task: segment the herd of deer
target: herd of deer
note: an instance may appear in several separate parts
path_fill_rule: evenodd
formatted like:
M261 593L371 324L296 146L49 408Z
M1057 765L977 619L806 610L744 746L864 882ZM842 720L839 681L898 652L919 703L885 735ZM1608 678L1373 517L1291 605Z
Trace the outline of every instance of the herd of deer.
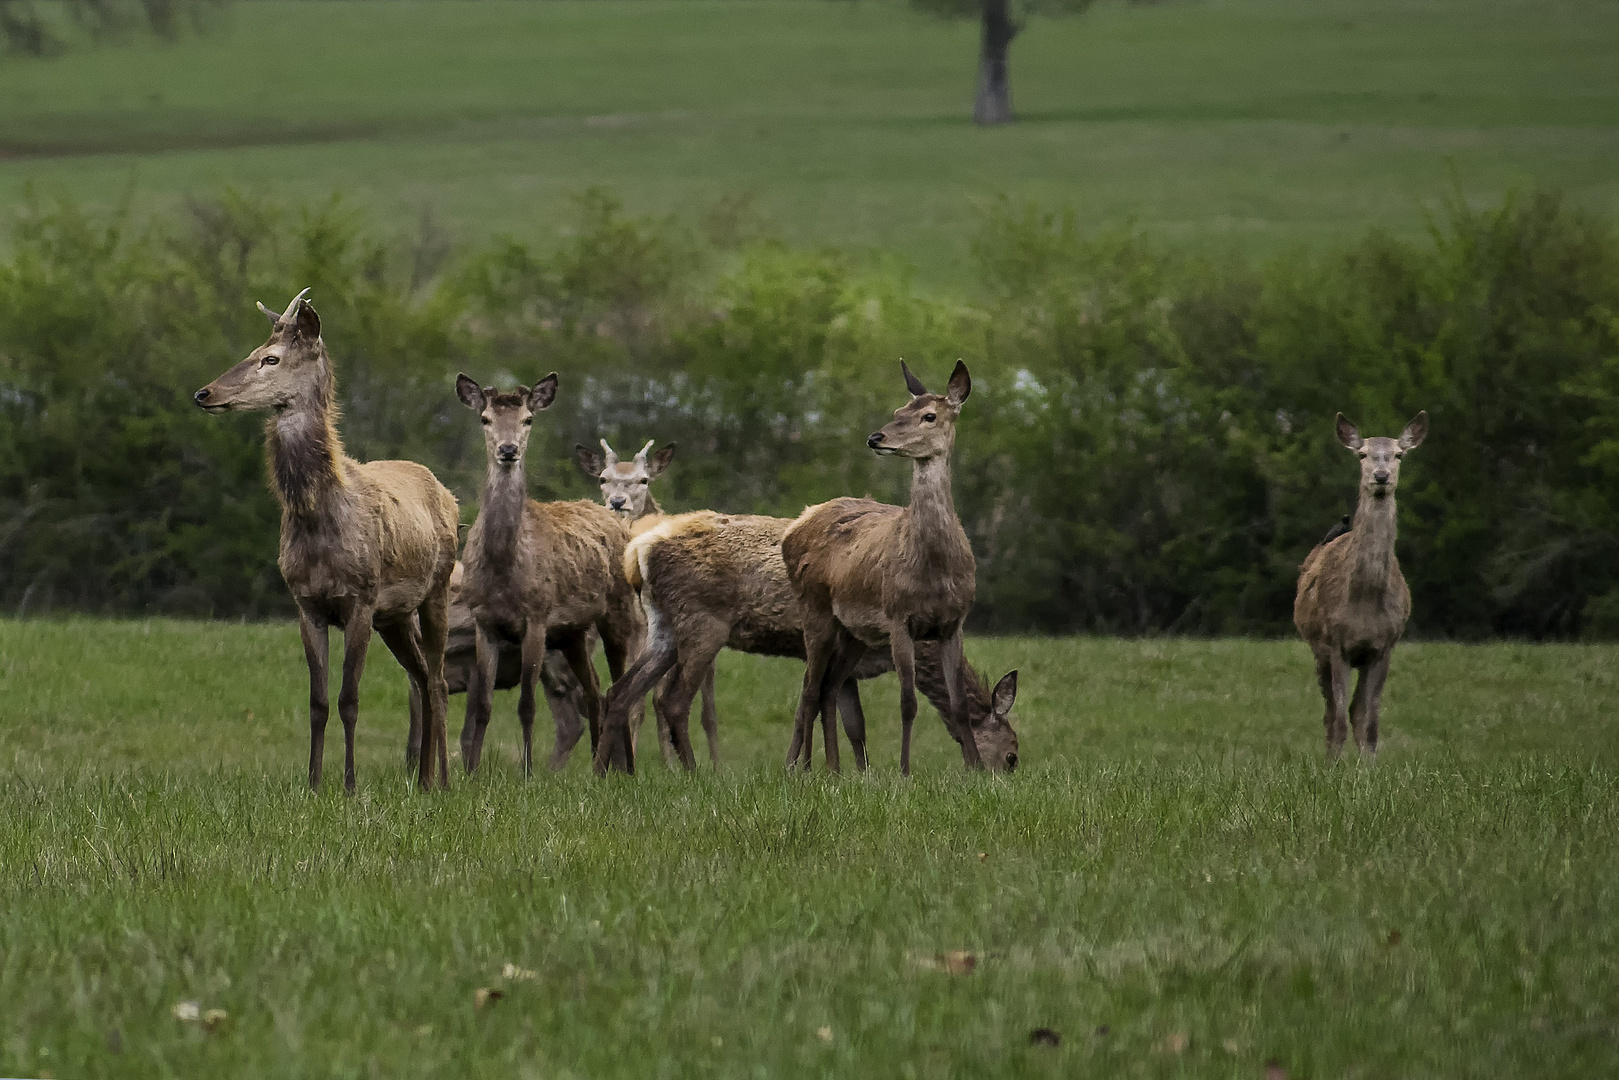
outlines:
M557 374L505 393L460 374L456 394L483 425L488 468L479 513L458 563L458 509L454 496L422 465L399 461L358 462L345 455L338 433L334 371L307 288L280 314L258 304L273 326L268 340L194 396L206 411L267 410L266 449L271 483L282 508L279 566L297 604L310 682L310 786L320 785L327 719L329 628L345 637L338 709L345 737L345 789L354 790L358 690L373 629L409 675L412 702L407 754L421 787L448 786L447 703L450 692L468 694L460 747L468 773L478 766L495 690L518 686L523 770L531 773L536 685L546 695L556 728L549 765L560 769L588 725L596 772L634 771L636 736L649 691L664 757L695 769L688 714L699 693L710 758L718 763L713 667L720 649L804 659L805 672L786 764L809 769L817 718L828 768L839 768L838 717L861 770L868 764L858 681L894 671L900 679L901 771L908 774L918 687L936 708L969 767L1011 771L1018 765L1018 741L1010 718L1018 687L1014 670L989 689L964 659L962 629L975 592L975 558L952 503L950 463L957 419L972 387L967 367L958 360L944 394L934 394L901 362L910 399L867 443L878 454L911 458L914 473L908 507L844 497L807 508L796 520L705 511L665 516L649 490L675 452L649 442L628 462L578 446L579 466L601 486L603 501L538 502L528 497L524 460L531 424L557 396ZM1358 746L1375 753L1380 699L1392 651L1410 613L1410 598L1394 556L1394 495L1401 455L1423 441L1428 419L1420 412L1398 439L1363 439L1340 413L1337 436L1363 461L1360 502L1352 529L1337 528L1303 563L1294 619L1313 650L1324 697L1329 755L1341 751L1351 716ZM613 680L603 700L592 656L599 640ZM1350 667L1362 669L1352 703L1345 705Z

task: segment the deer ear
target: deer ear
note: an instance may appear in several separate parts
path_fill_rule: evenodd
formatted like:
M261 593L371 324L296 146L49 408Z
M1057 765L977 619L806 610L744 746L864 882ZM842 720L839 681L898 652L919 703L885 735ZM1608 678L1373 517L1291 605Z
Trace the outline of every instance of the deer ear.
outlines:
M962 360L958 359L947 386L946 399L952 405L959 408L969 396L971 391L971 380L967 367Z
M908 391L914 396L926 395L928 391L925 386L910 370L902 358L900 364L902 372Z
M548 374L534 385L530 393L529 408L533 411L540 411L549 407L553 402L557 393L558 381L558 374L553 372Z
M646 465L649 479L657 477L667 468L675 454L675 444L671 443L654 452L647 460Z
M280 316L272 310L268 308L261 302L256 302L257 307L269 320L273 329L279 329L280 323Z
M1018 687L1018 670L1013 670L1007 674L997 683L992 694L992 702L993 714L1004 722L1008 718L1016 699Z
M465 406L474 411L481 413L487 405L483 391L477 382L464 373L458 373L456 381L456 392L458 397Z
M575 453L577 462L583 473L594 482L599 482L604 468L603 459L598 452L581 444L576 444Z
M314 308L304 296L309 290L306 289L293 304L293 327L295 335L300 339L310 342L319 340L321 332L320 320Z
M1357 451L1363 446L1363 441L1355 425L1350 422L1340 411L1336 416L1335 424L1337 437L1341 444L1353 451Z
M1402 451L1412 449L1420 445L1424 440L1428 431L1428 416L1424 409L1418 413L1405 427L1399 439L1399 445Z

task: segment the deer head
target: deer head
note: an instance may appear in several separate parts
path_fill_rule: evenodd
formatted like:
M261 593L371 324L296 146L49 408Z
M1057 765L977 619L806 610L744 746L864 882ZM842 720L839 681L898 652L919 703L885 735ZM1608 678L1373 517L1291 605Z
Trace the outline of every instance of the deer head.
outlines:
M310 290L305 289L294 298L283 314L277 315L261 303L257 306L269 319L273 328L269 340L194 395L195 403L209 411L282 409L307 401L329 398L333 383L331 368L320 335L320 319L306 297Z
M902 360L900 366L908 389L912 396L911 401L895 411L893 421L868 437L868 446L879 454L922 459L948 456L953 446L955 424L961 408L971 391L971 380L965 364L958 359L944 395L931 394Z
M600 485L604 505L626 520L634 521L645 513L650 495L649 483L664 471L674 456L675 444L667 445L648 457L655 440L649 440L629 463L621 462L604 438L600 443L603 453L599 453L582 445L576 445L576 458L583 472Z
M990 711L982 717L975 715L971 716L971 732L980 757L986 767L994 771L1014 771L1018 762L1018 739L1012 724L1011 712L1017 695L1018 672L1014 670L1005 675L996 685L991 695Z
M457 375L456 394L465 406L479 414L484 431L488 461L493 468L511 468L517 466L523 459L534 414L549 407L555 399L559 377L553 371L532 386L520 386L508 393L501 393L493 386L483 387L464 373Z
M1425 411L1420 411L1405 427L1398 438L1378 437L1363 439L1355 426L1341 412L1336 415L1336 433L1341 444L1359 455L1361 470L1360 493L1376 498L1392 496L1397 488L1400 463L1405 452L1420 445L1428 432L1428 418Z

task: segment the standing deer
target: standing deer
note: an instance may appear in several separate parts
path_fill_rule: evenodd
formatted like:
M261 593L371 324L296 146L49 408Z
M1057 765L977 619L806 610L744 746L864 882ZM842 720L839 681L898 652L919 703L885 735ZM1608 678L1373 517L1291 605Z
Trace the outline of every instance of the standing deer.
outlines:
M628 722L627 708L657 684L658 708L685 767L695 765L688 732L690 707L699 684L711 686L715 660L722 647L754 654L805 658L801 609L782 558L781 536L792 523L789 519L701 511L669 518L632 539L625 552L625 575L638 592L648 619L648 644L641 657L609 691L604 742L611 744L613 733ZM961 669L972 733L983 758L1009 770L1017 765L1017 738L1009 717L1016 693L1016 672L1010 673L990 692L970 667ZM839 688L838 706L860 770L866 768L865 725L856 682L893 670L887 654L868 653ZM949 707L949 697L940 667L937 643L920 643L917 653L918 685L943 714ZM598 754L598 772L605 766Z
M1336 417L1337 439L1360 458L1359 500L1352 527L1314 547L1301 566L1294 611L1295 624L1312 651L1325 704L1324 722L1328 757L1336 759L1342 750L1351 719L1358 748L1375 756L1378 741L1380 702L1394 648L1411 614L1410 593L1399 567L1395 552L1397 529L1395 494L1402 456L1422 443L1429 427L1426 411L1419 412L1397 438L1363 438L1341 412ZM1346 706L1350 668L1360 669L1352 701Z
M462 752L469 771L476 767L489 718L502 641L521 643L519 715L523 736L523 774L531 775L535 684L550 636L562 650L583 694L593 749L599 744L600 696L590 658L588 632L593 626L600 635L614 681L640 646L640 614L621 567L628 529L609 509L586 501L540 503L527 497L523 458L534 414L549 407L556 394L558 377L552 372L533 386L502 394L460 374L456 394L484 426L488 466L480 513L469 534L465 549L463 595L475 621L477 677L469 688ZM557 724L553 761L564 760L580 735Z
M908 457L914 462L910 504L904 509L867 499L841 498L806 509L784 534L781 546L787 572L802 602L806 669L787 765L809 766L815 716L820 714L825 731L828 768L838 768L837 738L832 712L839 689L868 649L887 649L901 683L902 773L909 775L911 734L916 710L916 640L938 640L941 673L950 698L945 724L960 745L968 768L984 766L961 699L962 627L975 594L975 563L970 544L952 505L950 460L957 419L972 387L968 368L958 359L944 395L931 394L901 360L901 370L912 399L895 412L893 421L866 440L878 454Z
M320 785L328 704L329 627L337 625L344 635L344 659L338 708L345 735L345 791L355 790L354 745L359 685L373 627L406 671L416 692L427 702L427 745L437 747L441 787L447 787L446 688L443 672L449 587L457 541L457 502L423 465L402 461L357 462L345 455L336 427L335 375L320 333L320 321L303 290L280 316L259 304L273 326L269 340L193 396L207 411L270 410L265 443L271 483L282 509L279 566L299 609L301 634L310 676L310 751L308 780L312 790ZM434 753L419 754L418 783L425 790L433 783Z

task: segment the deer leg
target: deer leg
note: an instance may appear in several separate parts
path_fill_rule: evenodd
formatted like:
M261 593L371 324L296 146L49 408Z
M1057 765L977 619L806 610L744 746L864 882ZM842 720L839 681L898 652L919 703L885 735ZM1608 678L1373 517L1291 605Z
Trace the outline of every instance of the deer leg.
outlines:
M856 678L851 677L844 680L839 690L838 709L845 732L850 742L858 771L865 772L867 767L865 720Z
M946 685L951 716L949 726L961 745L964 761L968 768L982 769L983 765L965 705L965 699L961 687L961 669L964 663L962 634L959 625L954 632L939 644L938 654L942 677Z
M1325 701L1324 724L1326 739L1326 752L1329 760L1336 760L1341 752L1348 730L1346 703L1349 668L1340 655L1335 654L1317 660L1317 673Z
M481 624L476 627L476 661L467 686L466 717L461 738L464 768L467 774L472 774L481 762L481 748L492 711L493 695L496 684L500 657L500 643L491 628Z
M344 627L344 655L342 679L338 702L339 716L344 728L345 750L344 788L346 792L352 794L356 786L354 748L358 714L359 688L372 632L372 609L355 602ZM423 768L429 779L431 774L431 754L423 754L429 763Z
M841 771L837 726L838 699L845 682L851 678L865 651L865 646L840 628L832 658L823 677L820 688L820 706L827 768L833 772Z
M562 650L550 650L540 668L539 677L555 727L555 741L549 763L552 772L560 770L584 733L584 721L581 716L582 693Z
M717 724L717 712L715 704L715 684L716 664L712 662L707 666L702 688L701 722L707 738L712 767L718 769L719 763Z
M406 672L409 679L413 700L428 700L430 695L423 692L429 688L428 666L416 620L412 618L377 626L377 632L391 653ZM431 766L436 747L430 718L425 732L426 742L425 746L418 740L418 750L425 750L429 765L426 783L431 784ZM418 754L418 775L421 771L420 760L422 755Z
M580 633L569 636L561 645L560 649L577 688L593 748L598 744L601 718L601 700L599 684L591 655L591 644L587 634ZM553 716L556 723L556 738L551 757L552 770L562 768L581 735L577 721L571 728L565 727L562 719Z
M631 662L637 659L646 649L646 628L641 609L631 593L617 598L605 618L598 622L596 628L601 639L611 678L615 684L622 678ZM617 732L621 744L613 752L627 773L633 776L635 769L636 735L644 718L645 694L645 690L628 702L627 724Z
M675 683L681 676L683 669L677 655L676 664L653 690L653 708L660 750L665 764L672 767L682 763L675 743L672 729L674 721L669 712L669 700ZM635 733L635 725L632 718L632 734Z
M445 672L449 629L449 605L448 572L442 586L431 591L418 610L417 620L420 644L424 654L426 671L425 695L427 706L423 751L436 743L438 759L438 784L441 790L449 790L447 736L448 686Z
M789 770L796 765L807 772L811 766L813 739L813 728L821 702L821 688L835 648L835 626L812 628L811 621L806 612L805 630L806 666L800 701L794 719L794 732L787 762Z
M619 752L627 745L630 704L643 698L676 662L677 652L671 635L660 635L652 639L650 646L610 688L607 696L602 738L595 747L594 768L598 776L604 776L610 767L618 768L633 767L633 761L626 763Z
M409 724L405 757L407 771L417 768L420 750L425 706L420 688L413 678L409 683L408 691L409 697Z
M1393 650L1391 646L1365 667L1360 674L1351 708L1354 733L1357 745L1362 753L1375 757L1378 745L1380 701L1390 666Z
M664 696L669 725L669 735L681 766L688 772L694 771L696 767L694 751L690 740L689 719L692 702L700 691L711 665L678 662L664 680L660 689Z
M891 652L895 670L900 680L900 700L902 728L901 767L902 775L908 776L910 772L910 752L913 726L917 708L915 681L915 658L914 643L906 627L901 625L890 631Z
M532 736L535 712L535 684L545 660L546 644L546 632L544 623L532 618L527 623L521 646L521 667L518 712L522 736L521 766L525 780L532 777Z
M309 712L311 734L308 779L311 790L318 790L322 778L324 737L329 714L328 666L329 662L329 629L327 623L300 608L300 632L305 652L310 681Z

